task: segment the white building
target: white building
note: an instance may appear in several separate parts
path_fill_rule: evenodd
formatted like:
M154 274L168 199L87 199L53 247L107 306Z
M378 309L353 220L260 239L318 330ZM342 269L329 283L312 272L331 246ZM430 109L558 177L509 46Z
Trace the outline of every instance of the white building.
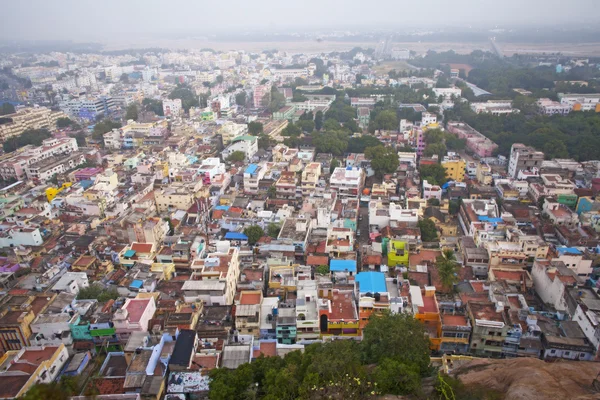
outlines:
M436 185L429 184L427 180L423 180L423 199L430 200L428 199L434 198L440 201L441 201L442 194L442 190L440 186Z
M236 151L240 151L244 153L246 157L246 160L250 160L258 151L258 138L255 136L245 135L234 138L231 143L222 153L223 158L226 159Z
M163 113L165 117L171 117L176 118L182 115L182 103L181 99L163 99Z
M78 294L81 289L89 287L89 282L87 274L84 272L73 272L69 271L64 274L54 285L52 288L52 291L61 292L66 292L74 294Z
M440 95L441 96L445 99L449 99L453 96L456 98L461 97L463 91L459 88L455 87L453 88L433 88L432 90L438 99Z
M495 115L503 115L520 112L519 110L512 107L512 100L489 100L486 102L481 102L471 103L471 108L474 112L478 114L483 113Z
M572 110L588 111L599 110L598 105L600 102L600 94L567 94L559 93L558 96L561 104L570 106Z
M570 112L572 108L570 105L561 103L547 98L540 98L536 103L540 112L546 115L552 115L557 114L562 115L566 115Z
M336 191L341 196L350 196L354 197L359 195L365 180L365 173L360 167L337 167L330 176L330 188Z

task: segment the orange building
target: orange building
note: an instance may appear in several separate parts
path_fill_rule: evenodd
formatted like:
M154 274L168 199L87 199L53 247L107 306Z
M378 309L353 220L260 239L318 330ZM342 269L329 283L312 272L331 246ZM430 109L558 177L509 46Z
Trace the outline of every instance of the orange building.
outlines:
M418 307L418 311L415 314L415 318L423 323L430 340L430 349L434 351L439 351L441 345L442 327L442 323L438 305L435 295L435 286L426 286L421 292L421 299L413 295L412 302Z

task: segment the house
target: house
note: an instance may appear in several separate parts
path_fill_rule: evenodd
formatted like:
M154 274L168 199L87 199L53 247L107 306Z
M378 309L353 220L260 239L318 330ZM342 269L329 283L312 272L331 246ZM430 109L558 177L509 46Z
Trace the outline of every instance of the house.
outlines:
M38 383L50 383L54 381L67 361L69 357L66 347L62 345L56 346L26 347L20 350L7 351L0 359L0 391L0 398L5 399L17 398L22 396L34 385Z
M566 267L563 261L550 261L543 259L539 259L534 261L531 274L533 279L536 292L544 303L551 305L554 309L560 312L567 312L566 294L567 288L577 284L581 281L577 276L574 271Z
M175 345L173 352L169 360L168 366L170 371L183 371L188 370L192 367L193 357L196 353L196 350L198 346L198 339L196 331L192 330L184 330L186 329L180 331L176 338Z
M394 240L390 240L388 243L387 253L388 261L388 266L409 266L409 254L408 243L404 241Z
M113 321L116 333L122 341L128 339L132 332L141 331L148 331L148 324L150 320L154 315L156 308L154 297L150 296L151 297L143 298L127 299L122 307L116 311L113 317Z
M222 155L223 159L227 159L231 154L238 151L244 153L246 160L251 160L254 155L258 152L258 139L256 136L245 135L239 136L232 139L230 144L227 148L223 150Z
M457 236L458 225L446 214L441 211L439 207L434 206L430 206L424 209L423 218L432 220L442 236Z

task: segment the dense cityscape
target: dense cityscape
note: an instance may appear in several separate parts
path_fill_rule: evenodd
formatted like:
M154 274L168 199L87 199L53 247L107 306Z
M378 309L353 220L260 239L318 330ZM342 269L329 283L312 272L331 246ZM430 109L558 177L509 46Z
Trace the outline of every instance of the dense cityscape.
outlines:
M175 49L160 48L27 50L11 44L0 53L0 399L184 400L189 399L591 399L600 396L600 118L600 54L580 55L561 51L505 53L503 43L490 35L468 51L434 50L402 44L398 34L369 33L360 40L376 37L371 47L342 45L358 33L325 32L302 37L316 44L337 39L335 51ZM500 37L513 32L497 29L486 33Z

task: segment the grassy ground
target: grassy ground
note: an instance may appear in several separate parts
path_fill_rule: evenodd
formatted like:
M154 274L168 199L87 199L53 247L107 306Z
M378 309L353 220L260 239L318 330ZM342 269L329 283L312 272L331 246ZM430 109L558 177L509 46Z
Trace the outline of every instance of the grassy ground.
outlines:
M380 64L375 66L373 69L378 73L386 73L392 70L395 70L399 72L412 69L406 62L402 61L385 61Z

